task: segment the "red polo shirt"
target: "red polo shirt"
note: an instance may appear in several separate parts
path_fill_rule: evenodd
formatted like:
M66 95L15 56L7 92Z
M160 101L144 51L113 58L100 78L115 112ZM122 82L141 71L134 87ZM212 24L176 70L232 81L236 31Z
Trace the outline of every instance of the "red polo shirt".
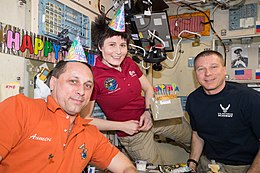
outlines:
M143 74L141 70L131 58L127 57L124 60L121 65L122 72L104 65L101 61L101 57L97 57L96 64L93 68L94 80L95 81L94 90L92 94L91 100L95 100L99 105L105 114L107 119L117 121L138 120L143 113L145 108L145 98L141 95L142 89L139 79ZM122 132L118 132L118 136L126 136L126 134Z
M108 142L108 139L101 134L96 127L88 124L90 120L85 120L78 116L68 138L69 117L66 114L57 104L53 98L49 95L47 103L42 99L30 99L20 94L16 96L8 98L0 104L0 154L3 158L0 164L0 173L12 173L16 172L23 173L27 173L31 172L36 173L81 173L90 160L94 164L95 164L104 169L108 166L114 156L118 153L118 149Z

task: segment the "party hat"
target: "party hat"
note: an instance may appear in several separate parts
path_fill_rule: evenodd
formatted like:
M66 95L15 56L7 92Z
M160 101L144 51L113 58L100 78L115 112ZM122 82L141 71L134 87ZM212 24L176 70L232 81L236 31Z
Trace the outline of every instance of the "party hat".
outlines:
M80 39L78 35L73 42L69 50L68 54L65 58L64 61L72 61L83 62L87 63L87 61L85 53L82 46L80 42Z
M125 32L125 19L124 4L120 7L122 8L119 8L117 12L112 19L108 26L110 26L108 27L115 31L121 32Z

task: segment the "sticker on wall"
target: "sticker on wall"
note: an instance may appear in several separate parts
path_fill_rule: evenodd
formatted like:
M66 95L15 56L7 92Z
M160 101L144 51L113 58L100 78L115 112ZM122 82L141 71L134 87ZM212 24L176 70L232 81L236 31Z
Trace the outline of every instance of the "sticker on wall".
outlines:
M255 77L256 79L260 79L260 69L256 69Z
M245 69L241 70L235 70L235 80L251 80L252 78L252 69Z
M256 33L260 33L260 21L256 21Z
M245 49L241 47L234 47L232 48L231 49L231 68L244 68L248 67L248 54L247 49Z

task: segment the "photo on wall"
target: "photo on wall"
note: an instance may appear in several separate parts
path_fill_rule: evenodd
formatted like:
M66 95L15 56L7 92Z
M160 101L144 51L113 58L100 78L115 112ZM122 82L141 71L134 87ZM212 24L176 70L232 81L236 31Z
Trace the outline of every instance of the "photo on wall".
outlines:
M235 47L231 48L231 68L247 68L248 66L248 53L247 49L240 47Z

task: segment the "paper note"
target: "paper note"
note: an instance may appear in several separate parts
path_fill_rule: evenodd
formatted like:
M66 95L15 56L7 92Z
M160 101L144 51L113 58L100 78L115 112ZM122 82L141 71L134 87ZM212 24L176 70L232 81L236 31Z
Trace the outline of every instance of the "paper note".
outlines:
M1 84L0 97L0 102L11 96L13 96L19 94L19 92L20 84L15 82L16 83L11 83Z

